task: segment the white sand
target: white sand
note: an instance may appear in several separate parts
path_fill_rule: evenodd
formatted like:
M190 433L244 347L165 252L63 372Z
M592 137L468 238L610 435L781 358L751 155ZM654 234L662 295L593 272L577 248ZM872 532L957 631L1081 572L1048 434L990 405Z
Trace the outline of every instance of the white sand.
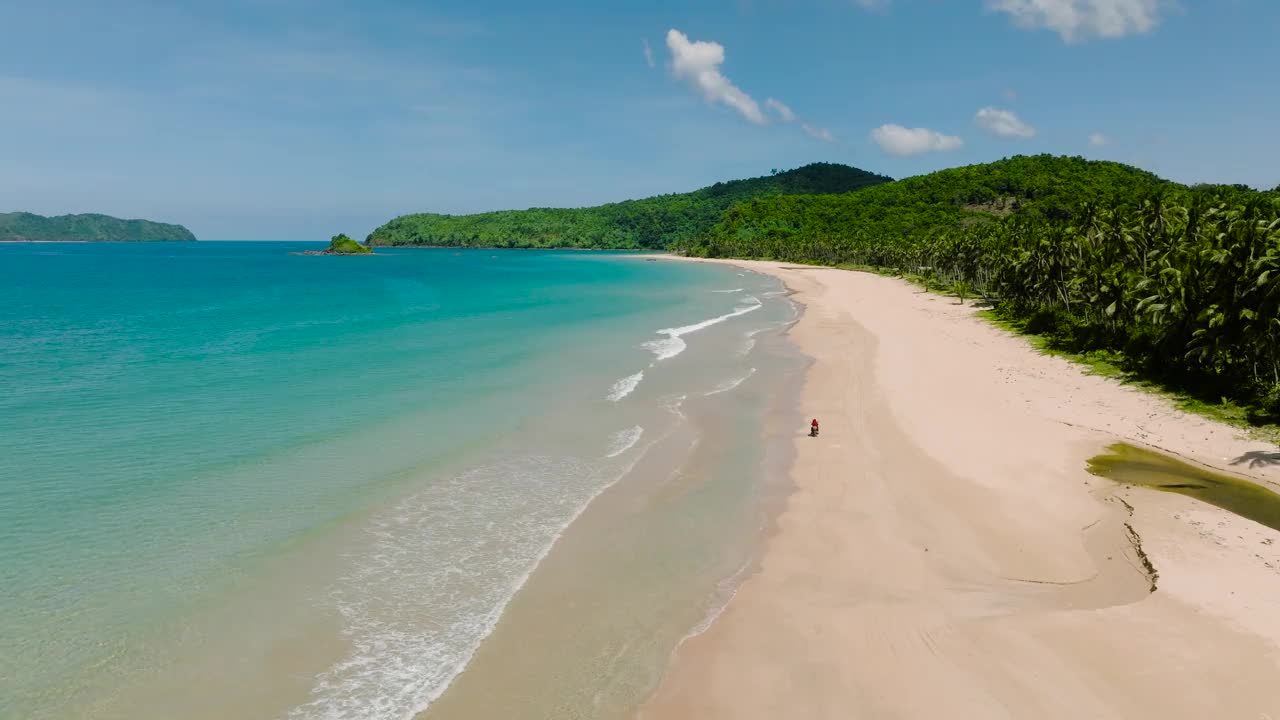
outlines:
M1280 479L1280 467L1230 466L1244 452L1273 449L1228 427L1176 411L1167 402L1034 351L1026 342L972 316L973 309L891 279L836 270L742 263L782 277L808 308L792 336L815 362L806 381L793 475L796 488L766 547L761 566L709 630L681 645L658 691L640 713L643 718L803 718L1280 718L1280 533L1186 497L1117 485L1086 473L1085 460L1117 440L1136 441L1269 483ZM1160 576L1153 594L1125 525L1129 523ZM820 439L802 434L811 414L823 422Z

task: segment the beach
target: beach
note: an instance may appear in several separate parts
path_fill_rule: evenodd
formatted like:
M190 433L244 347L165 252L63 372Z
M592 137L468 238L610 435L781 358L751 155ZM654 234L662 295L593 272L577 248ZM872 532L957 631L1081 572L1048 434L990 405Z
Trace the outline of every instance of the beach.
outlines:
M678 647L657 690L637 714L645 720L696 718L1247 718L1280 718L1280 533L1192 498L1113 483L1086 473L1086 461L1118 440L1157 449L1276 488L1280 473L1270 447L1231 427L1178 411L1169 400L1091 374L1067 360L1037 353L1028 343L975 316L975 308L879 275L763 262L736 263L783 279L805 311L789 336L811 360L795 422L794 489L764 546L758 571L746 579L717 621ZM804 435L810 416L821 419L821 437Z

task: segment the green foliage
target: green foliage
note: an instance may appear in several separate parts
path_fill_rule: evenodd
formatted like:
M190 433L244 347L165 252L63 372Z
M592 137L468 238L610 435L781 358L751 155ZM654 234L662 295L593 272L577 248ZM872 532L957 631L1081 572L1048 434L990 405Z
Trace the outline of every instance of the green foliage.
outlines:
M864 245L870 240L888 248L938 231L988 223L1002 216L1070 219L1082 198L1097 202L1112 198L1129 198L1158 189L1184 188L1144 171L1118 163L1043 155L1014 157L993 163L950 169L840 195L814 196L795 195L770 197L747 202L730 209L706 235L678 246L677 250L701 256L753 256L792 260L808 259L833 263L841 262L847 244Z
M331 253L342 254L366 254L371 252L370 248L364 246L343 233L332 237L328 251Z
M48 217L22 212L0 213L0 240L9 241L195 241L195 236L183 226L142 220L124 220L100 214L85 214Z
M673 194L588 208L572 209L537 208L515 211L503 211L461 216L418 214L399 217L376 229L368 238L369 245L416 245L474 247L565 247L631 249L661 249L692 242L705 234L731 205L756 198L799 193L812 194L842 193L887 182L891 179L839 164L819 163L758 178L721 183L689 193Z

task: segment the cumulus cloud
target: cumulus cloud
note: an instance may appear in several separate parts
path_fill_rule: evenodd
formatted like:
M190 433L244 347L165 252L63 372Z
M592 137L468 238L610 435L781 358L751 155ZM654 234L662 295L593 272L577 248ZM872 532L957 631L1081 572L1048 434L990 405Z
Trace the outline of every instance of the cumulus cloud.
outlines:
M1032 138L1036 133L1035 129L1023 121L1013 112L992 107L984 107L975 114L975 121L977 125L1000 137L1009 138Z
M908 128L894 124L885 124L871 131L871 139L886 153L903 156L939 151L949 151L957 149L963 145L963 140L959 137L947 135L927 128Z
M1089 135L1089 144L1094 147L1100 147L1108 144L1109 140L1104 134L1096 132Z
M1018 26L1034 29L1048 29L1058 33L1067 42L1075 42L1093 37L1114 38L1150 32L1158 24L1160 11L1173 0L985 0L988 10L1009 14Z
M706 41L691 41L684 33L672 28L667 35L667 43L672 59L672 71L675 77L685 81L708 102L724 104L736 110L751 122L763 125L771 121L754 99L735 85L719 71L725 57L724 47L717 43ZM789 106L776 98L768 97L763 106L785 124L799 123L799 127L809 136L825 142L835 142L835 138L829 130L803 122L798 114ZM652 57L647 42L645 46L647 60Z
M776 112L782 121L788 123L793 122L798 118L790 107L775 98L770 97L766 101L766 106Z
M829 143L835 143L835 138L828 129L814 126L807 123L801 123L802 130L811 137Z
M667 35L666 41L672 57L672 71L677 78L685 81L708 102L723 104L735 110L752 123L767 124L767 119L756 101L736 86L719 71L725 59L724 47L718 43L705 41L692 41L682 32L671 28Z
M652 69L656 67L655 59L654 58L652 48L648 40L649 39L643 39L643 53L647 66Z

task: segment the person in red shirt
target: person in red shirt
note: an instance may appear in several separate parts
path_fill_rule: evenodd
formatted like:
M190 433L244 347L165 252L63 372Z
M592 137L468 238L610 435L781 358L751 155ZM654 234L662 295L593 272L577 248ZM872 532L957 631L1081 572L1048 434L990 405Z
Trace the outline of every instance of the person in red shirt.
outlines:
M810 436L817 436L819 433L819 423L816 418L811 421L811 429Z

